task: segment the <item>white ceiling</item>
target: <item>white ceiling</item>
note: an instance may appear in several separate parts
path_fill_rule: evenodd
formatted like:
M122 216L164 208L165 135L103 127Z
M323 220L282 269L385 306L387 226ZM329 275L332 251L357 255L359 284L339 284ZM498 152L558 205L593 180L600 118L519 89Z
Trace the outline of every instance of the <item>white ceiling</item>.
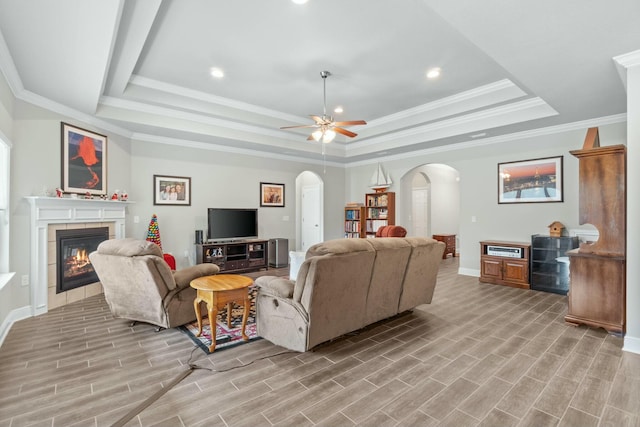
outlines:
M512 0L311 0L303 6L287 0L155 0L133 1L101 0L0 0L0 66L16 97L58 111L79 120L134 139L237 151L254 150L265 153L320 160L321 144L306 140L308 129L287 132L279 127L312 123L309 114L323 114L322 70L331 71L326 87L328 111L341 104L345 111L336 120L366 119L368 125L348 128L359 134L355 139L341 137L325 146L327 161L351 163L450 145L492 139L548 127L574 126L578 123L624 121L626 109L625 88L613 58L640 49L640 0L561 0L516 1ZM442 75L433 81L424 76L430 67L441 67ZM208 74L211 67L223 68L226 77L217 80Z

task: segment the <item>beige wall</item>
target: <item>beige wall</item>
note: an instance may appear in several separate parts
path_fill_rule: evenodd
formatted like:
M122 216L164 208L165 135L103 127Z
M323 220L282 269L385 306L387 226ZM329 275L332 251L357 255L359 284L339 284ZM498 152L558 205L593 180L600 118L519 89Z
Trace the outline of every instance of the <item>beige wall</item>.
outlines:
M581 227L578 223L578 161L568 152L582 147L587 128L553 134L519 139L458 150L416 153L409 158L380 160L395 182L389 191L396 191L396 206L401 208L409 195L402 191L397 179L412 169L424 164L441 163L451 166L460 173L460 216L459 235L460 269L462 273L475 274L479 271L479 241L489 239L520 241L530 241L532 234L549 232L547 226L554 221L559 221L571 228ZM497 204L497 163L548 157L564 156L564 203L546 203L502 205ZM372 164L350 168L346 174L349 187L348 200L360 200L368 189L368 183L376 164ZM600 126L600 145L626 144L626 123ZM476 222L471 221L472 216L476 218ZM402 218L403 211L397 217Z
M157 213L163 249L176 257L178 267L195 263L194 234L196 229L207 230L207 207L236 208L258 208L259 238L288 238L290 248L295 248L296 240L295 220L296 216L296 177L304 171L312 171L324 181L325 195L325 238L336 238L335 229L342 230L342 209L344 198L344 168L327 166L325 174L321 165L195 148L179 148L175 146L138 141L133 141L131 161L132 169L132 182L128 190L130 199L136 202L130 209L132 216L139 216L140 223L127 223L127 234L132 237L145 238L151 216ZM153 206L152 175L171 175L191 178L191 206ZM285 183L285 207L260 207L259 190L260 182Z

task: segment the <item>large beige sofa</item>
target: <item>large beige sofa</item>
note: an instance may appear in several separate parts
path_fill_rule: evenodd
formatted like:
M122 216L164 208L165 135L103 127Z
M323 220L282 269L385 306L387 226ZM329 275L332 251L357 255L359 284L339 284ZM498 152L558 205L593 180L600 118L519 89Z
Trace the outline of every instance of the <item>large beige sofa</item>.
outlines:
M297 351L306 351L321 343L359 329L372 323L411 309L421 304L430 303L433 295L438 271L445 245L432 239L416 237L404 238L388 238L368 239L338 239L316 244L308 250L295 280L266 276L255 279L259 288L256 301L258 335L280 346Z

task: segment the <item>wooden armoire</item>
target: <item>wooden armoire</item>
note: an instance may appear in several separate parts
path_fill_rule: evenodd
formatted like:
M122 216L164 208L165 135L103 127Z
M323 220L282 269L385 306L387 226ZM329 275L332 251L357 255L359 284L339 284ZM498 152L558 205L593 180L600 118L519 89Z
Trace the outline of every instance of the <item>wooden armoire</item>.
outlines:
M625 330L626 308L626 147L622 145L600 147L597 128L590 128L585 139L583 149L570 152L579 159L579 224L592 224L599 232L598 241L591 243L582 243L579 248L567 252L570 262L570 287L568 295L568 311L564 321L576 325L583 324L595 327L601 327L612 333L623 334Z

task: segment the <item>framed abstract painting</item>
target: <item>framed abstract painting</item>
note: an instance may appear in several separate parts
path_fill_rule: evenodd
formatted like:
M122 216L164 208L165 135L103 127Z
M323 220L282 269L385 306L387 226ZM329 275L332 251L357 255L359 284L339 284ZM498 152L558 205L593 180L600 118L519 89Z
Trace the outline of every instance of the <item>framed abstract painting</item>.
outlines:
M62 191L70 193L101 195L107 195L107 137L103 135L62 122L61 123L62 159Z

